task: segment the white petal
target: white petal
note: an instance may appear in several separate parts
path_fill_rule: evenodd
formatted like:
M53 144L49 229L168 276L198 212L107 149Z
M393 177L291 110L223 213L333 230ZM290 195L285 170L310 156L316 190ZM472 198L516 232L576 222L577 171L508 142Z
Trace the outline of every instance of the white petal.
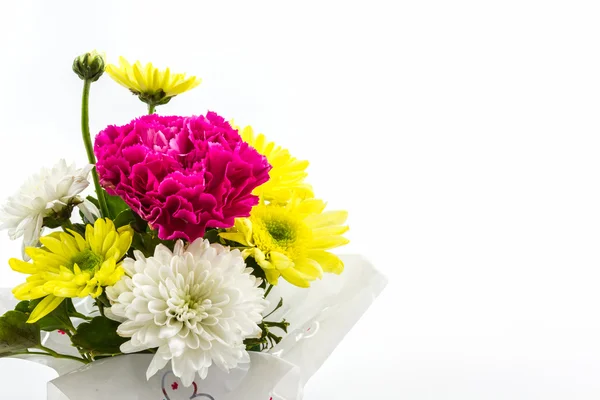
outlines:
M100 217L100 212L96 206L90 201L87 198L83 200L84 201L76 206L80 209L84 216L87 220L88 221L93 223L96 219Z
M164 347L160 347L155 355L152 360L148 368L146 375L147 379L150 379L154 375L160 370L164 368L168 362L170 358L168 352L168 348L166 351Z
M126 259L122 264L128 275L106 292L113 304L112 311L127 318L118 328L119 335L132 338L122 347L128 351L143 348L159 348L147 372L148 376L152 376L170 360L175 374L181 378L184 384L191 384L197 372L202 379L206 377L209 367L214 363L226 371L249 359L243 345L244 339L260 330L257 325L268 302L263 299L264 291L256 287L259 283L246 267L241 253L219 245L212 245L206 240L198 239L186 247L182 242L178 242L173 252L163 245L157 246L152 257L145 257L139 252L135 252L135 259Z

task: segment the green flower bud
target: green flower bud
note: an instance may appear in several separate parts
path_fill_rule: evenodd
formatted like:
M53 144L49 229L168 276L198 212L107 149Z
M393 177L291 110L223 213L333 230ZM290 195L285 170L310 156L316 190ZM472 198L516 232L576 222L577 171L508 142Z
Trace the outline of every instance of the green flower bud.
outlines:
M83 80L89 80L93 82L97 81L104 72L105 64L103 56L95 51L92 51L75 58L73 65L73 71Z

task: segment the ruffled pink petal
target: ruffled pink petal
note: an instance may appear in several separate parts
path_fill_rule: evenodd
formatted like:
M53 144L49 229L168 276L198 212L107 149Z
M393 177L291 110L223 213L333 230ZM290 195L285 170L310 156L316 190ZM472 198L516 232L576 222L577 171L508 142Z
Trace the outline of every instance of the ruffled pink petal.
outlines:
M123 126L109 126L97 135L94 148L97 158L97 169L102 184L111 195L118 195L135 211L157 229L161 239L173 240L181 238L190 241L203 236L207 228L225 228L233 226L235 218L248 216L252 207L259 201L251 192L269 179L268 172L271 168L266 159L243 141L236 130L223 118L210 111L206 116L187 117L148 115L138 118Z

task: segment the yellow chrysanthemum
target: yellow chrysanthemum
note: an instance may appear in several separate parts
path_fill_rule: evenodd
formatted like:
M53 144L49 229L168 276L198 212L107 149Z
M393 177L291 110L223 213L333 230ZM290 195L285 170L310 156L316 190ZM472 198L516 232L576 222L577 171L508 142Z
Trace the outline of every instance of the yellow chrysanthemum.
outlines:
M201 83L201 79L194 76L187 77L185 73L171 73L169 69L162 71L154 67L152 63L148 63L144 66L138 61L132 65L123 57L119 57L119 66L112 64L106 65L105 70L108 75L118 83L127 88L136 95L144 102L152 106L165 104L173 97L196 87Z
M262 134L255 135L251 126L247 126L239 131L242 139L257 150L261 154L265 156L272 167L269 173L270 179L264 184L255 189L254 194L265 200L278 203L286 203L294 194L302 198L314 197L312 187L303 181L307 177L306 169L309 165L309 161L299 160L291 156L288 150L281 147L272 142L268 142L265 136Z
M309 287L311 281L322 277L324 272L340 274L345 266L338 257L327 250L347 244L348 240L342 236L349 228L344 224L347 218L347 211L335 211L323 212L325 204L322 200L293 198L287 205L274 204L260 204L254 207L250 217L237 219L234 226L220 235L225 239L239 243L244 247L243 253L244 257L252 256L264 271L269 284L276 285L280 276L298 287Z
M134 232L128 225L117 230L110 219L98 219L95 224L86 226L85 238L75 231L61 232L54 232L40 239L43 248L29 247L25 251L33 261L27 262L14 258L8 261L13 270L30 275L25 282L12 291L18 300L31 300L43 298L30 315L28 322L35 322L51 312L60 305L64 298L83 297L90 295L95 298L101 294L104 286L112 286L123 276L124 272L120 265L120 261L130 247Z

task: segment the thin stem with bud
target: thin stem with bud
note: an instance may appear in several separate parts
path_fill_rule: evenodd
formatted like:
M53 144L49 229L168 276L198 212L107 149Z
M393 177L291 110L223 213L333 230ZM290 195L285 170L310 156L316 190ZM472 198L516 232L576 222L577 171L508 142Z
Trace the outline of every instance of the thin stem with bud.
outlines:
M89 94L92 80L88 79L84 79L84 84L82 97L81 116L81 127L83 139L89 163L93 165L92 174L95 188L101 212L103 217L108 217L109 215L106 200L102 189L100 185L96 167L96 160L94 155L89 126Z

